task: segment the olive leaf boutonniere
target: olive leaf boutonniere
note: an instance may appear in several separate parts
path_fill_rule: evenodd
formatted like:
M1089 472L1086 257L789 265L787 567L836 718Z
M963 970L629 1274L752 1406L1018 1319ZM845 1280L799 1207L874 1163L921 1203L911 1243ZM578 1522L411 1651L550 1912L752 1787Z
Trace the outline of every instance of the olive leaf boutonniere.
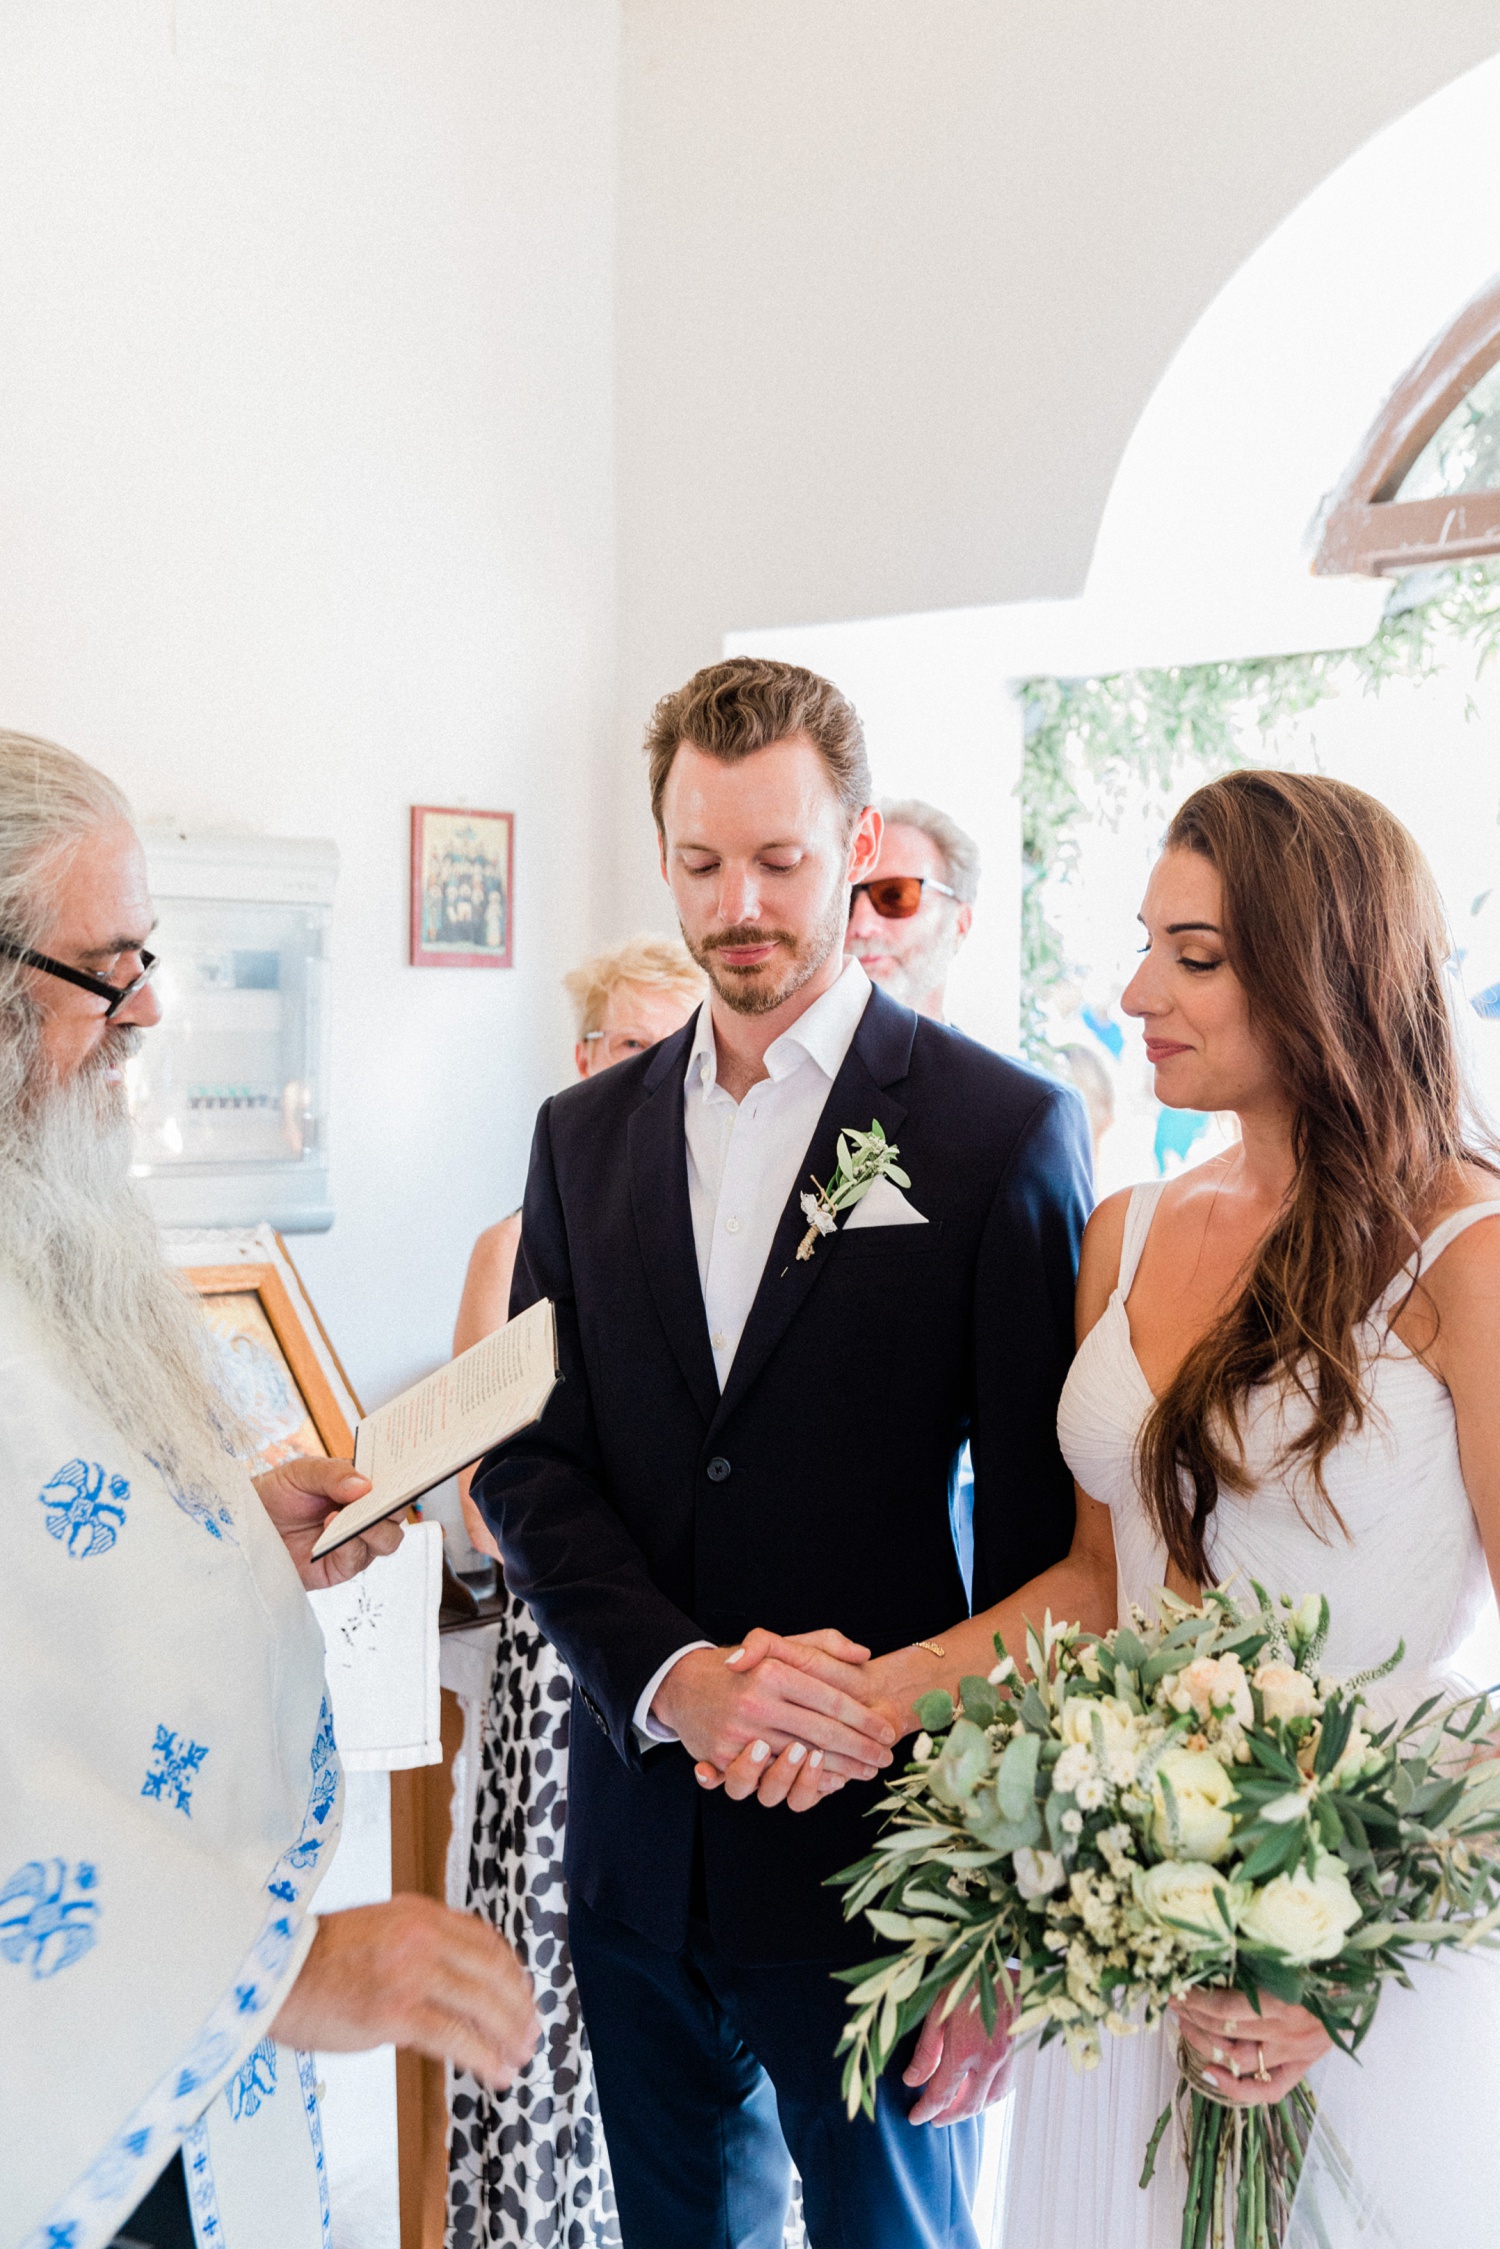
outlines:
M897 1166L898 1146L888 1142L877 1118L866 1134L847 1128L839 1134L837 1167L826 1188L812 1178L817 1193L803 1192L799 1204L810 1225L795 1254L799 1262L812 1258L819 1236L835 1233L838 1213L852 1209L883 1176L902 1189L910 1187L910 1178Z

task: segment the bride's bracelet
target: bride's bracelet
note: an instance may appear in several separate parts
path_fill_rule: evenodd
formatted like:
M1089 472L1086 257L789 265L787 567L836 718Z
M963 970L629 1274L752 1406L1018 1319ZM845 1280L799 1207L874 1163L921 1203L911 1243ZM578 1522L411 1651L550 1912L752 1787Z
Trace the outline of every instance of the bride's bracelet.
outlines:
M947 1653L941 1643L931 1639L917 1641L911 1644L915 1648L924 1650L940 1660L945 1659Z

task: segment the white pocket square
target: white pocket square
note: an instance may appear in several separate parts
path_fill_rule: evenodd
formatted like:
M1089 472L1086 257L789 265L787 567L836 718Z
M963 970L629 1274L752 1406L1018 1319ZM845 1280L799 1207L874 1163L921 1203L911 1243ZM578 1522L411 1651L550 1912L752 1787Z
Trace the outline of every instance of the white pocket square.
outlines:
M847 1217L840 1231L885 1226L927 1225L929 1221L888 1178L880 1177Z

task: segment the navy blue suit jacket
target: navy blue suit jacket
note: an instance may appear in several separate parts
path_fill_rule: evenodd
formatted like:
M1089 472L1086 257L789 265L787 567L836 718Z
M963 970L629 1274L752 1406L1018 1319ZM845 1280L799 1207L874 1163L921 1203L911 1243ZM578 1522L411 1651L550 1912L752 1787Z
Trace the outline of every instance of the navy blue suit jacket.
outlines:
M484 1460L473 1488L504 1552L507 1577L576 1679L566 1863L568 1879L589 1905L669 1948L685 1941L697 1825L714 1940L745 1961L856 1958L868 1940L845 1926L827 1877L869 1850L880 1783L852 1785L801 1816L700 1791L679 1745L640 1751L631 1726L636 1701L655 1670L686 1641L733 1644L756 1624L789 1633L833 1625L880 1653L950 1628L967 1610L950 1531L949 1485L966 1436L974 1461L974 1607L986 1607L1065 1554L1073 1526L1072 1486L1054 1434L1058 1395L1072 1353L1074 1277L1091 1180L1083 1106L1071 1091L876 992L871 997L788 1201L722 1396L718 1388L698 1274L687 1183L683 1083L693 1028L545 1103L536 1126L512 1310L548 1295L556 1304L562 1380L539 1423ZM833 1172L837 1131L880 1120L929 1224L839 1231L799 1263L800 1190Z

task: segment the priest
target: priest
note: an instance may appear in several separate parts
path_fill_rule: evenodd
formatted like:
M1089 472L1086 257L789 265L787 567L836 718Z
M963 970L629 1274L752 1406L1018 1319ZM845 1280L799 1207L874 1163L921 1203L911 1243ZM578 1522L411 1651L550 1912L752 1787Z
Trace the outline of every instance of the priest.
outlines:
M384 1524L315 1565L310 1550L330 1511L368 1488L346 1462L297 1461L253 1481L240 1463L244 1438L211 1379L195 1304L161 1259L150 1218L130 1180L125 1069L160 1011L150 985L152 917L143 856L122 796L94 767L46 743L0 734L0 1594L0 2249L99 2249L119 2237L160 2249L321 2249L331 2238L312 2051L405 2044L506 2085L538 2037L528 1979L492 1927L413 1896L317 1918L314 1901L339 1833L341 1781L323 1679L321 1635L303 1591L359 1570L401 1536Z

